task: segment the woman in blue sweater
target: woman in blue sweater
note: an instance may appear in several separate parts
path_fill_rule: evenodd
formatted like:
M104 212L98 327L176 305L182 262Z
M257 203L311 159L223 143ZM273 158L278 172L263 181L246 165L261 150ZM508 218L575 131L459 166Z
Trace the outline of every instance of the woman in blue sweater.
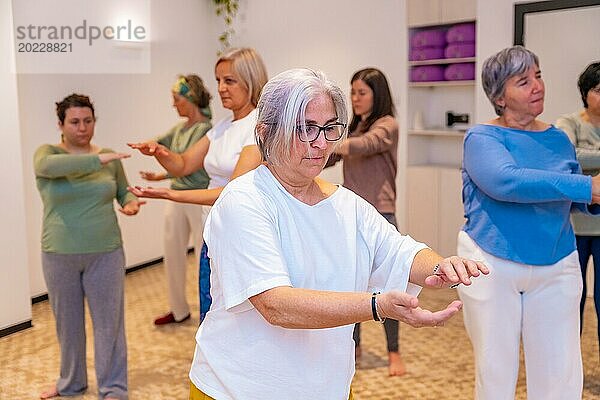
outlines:
M463 202L467 220L458 238L458 252L460 256L483 261L490 269L492 278L459 288L459 295L464 304L465 325L473 346L476 364L475 399L514 399L519 366L519 346L522 337L526 365L528 399L581 399L583 378L579 334L579 304L582 286L574 235L569 216L572 209L600 214L600 206L594 205L600 198L600 178L582 175L573 147L563 131L536 118L543 112L545 91L537 56L520 45L503 50L487 59L482 67L482 82L484 90L498 117L484 124L477 125L468 131L464 143L463 176Z

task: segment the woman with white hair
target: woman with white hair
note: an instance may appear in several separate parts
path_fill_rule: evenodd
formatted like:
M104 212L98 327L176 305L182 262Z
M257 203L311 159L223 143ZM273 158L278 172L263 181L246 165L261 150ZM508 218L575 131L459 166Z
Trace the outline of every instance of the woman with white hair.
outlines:
M415 290L408 294L409 283L434 287L447 287L456 283L471 284L471 277L489 272L483 264L456 257L442 258L425 245L399 233L373 206L347 189L322 180L318 176L336 145L346 134L347 112L342 91L321 73L305 69L296 69L281 73L266 84L259 99L256 138L265 162L227 185L213 207L206 223L205 236L213 266L212 285L213 305L197 332L195 353L190 373L191 384L190 399L352 399L350 386L354 372L353 324L369 320L397 319L416 327L440 325L460 310L461 303L455 300L442 311L433 312L419 308Z
M597 204L600 193L600 177L583 176L573 146L563 131L536 118L543 112L545 90L537 55L519 45L495 53L483 63L481 83L498 117L468 130L464 142L463 177L463 201L467 220L458 237L458 255L483 261L494 275L492 279L478 280L468 287L459 287L459 295L464 304L464 322L473 346L476 366L475 399L514 399L519 366L519 351L522 338L526 366L528 399L581 399L583 381L579 331L579 304L582 286L574 235L569 217L572 210L596 213L600 212Z

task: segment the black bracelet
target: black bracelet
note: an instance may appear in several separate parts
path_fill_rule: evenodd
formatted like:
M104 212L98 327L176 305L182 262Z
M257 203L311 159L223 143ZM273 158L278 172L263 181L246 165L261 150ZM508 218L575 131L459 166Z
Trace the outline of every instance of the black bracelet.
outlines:
M378 311L377 313L376 297L380 292L376 292L372 294L371 302L372 312L372 313L374 321L376 321L381 322L381 318L379 316Z

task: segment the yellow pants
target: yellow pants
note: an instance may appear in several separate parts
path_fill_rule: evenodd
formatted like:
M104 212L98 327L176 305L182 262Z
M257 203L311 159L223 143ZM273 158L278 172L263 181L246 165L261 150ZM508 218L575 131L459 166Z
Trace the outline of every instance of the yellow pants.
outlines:
M189 400L216 400L211 397L205 394L195 387L195 386L191 381L190 384L190 391ZM353 398L352 389L350 389L349 399L347 400L353 400Z

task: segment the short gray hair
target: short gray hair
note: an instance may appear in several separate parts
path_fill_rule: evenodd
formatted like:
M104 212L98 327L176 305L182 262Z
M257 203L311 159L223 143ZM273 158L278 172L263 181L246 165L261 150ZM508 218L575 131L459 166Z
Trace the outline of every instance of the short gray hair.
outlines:
M497 115L499 116L503 115L504 108L496 104L497 100L504 95L505 87L506 82L514 76L525 72L534 65L539 67L539 59L534 53L522 46L513 46L502 50L486 59L482 67L482 73L481 75L483 88L486 95L492 104Z
M305 127L305 113L308 103L321 95L327 95L332 99L339 122L347 125L348 117L344 94L340 88L326 77L324 73L310 69L300 68L285 71L270 79L263 88L258 104L258 117L255 134L258 145L264 160L271 164L279 164L290 159L293 142L298 127ZM348 134L345 130L341 141Z

